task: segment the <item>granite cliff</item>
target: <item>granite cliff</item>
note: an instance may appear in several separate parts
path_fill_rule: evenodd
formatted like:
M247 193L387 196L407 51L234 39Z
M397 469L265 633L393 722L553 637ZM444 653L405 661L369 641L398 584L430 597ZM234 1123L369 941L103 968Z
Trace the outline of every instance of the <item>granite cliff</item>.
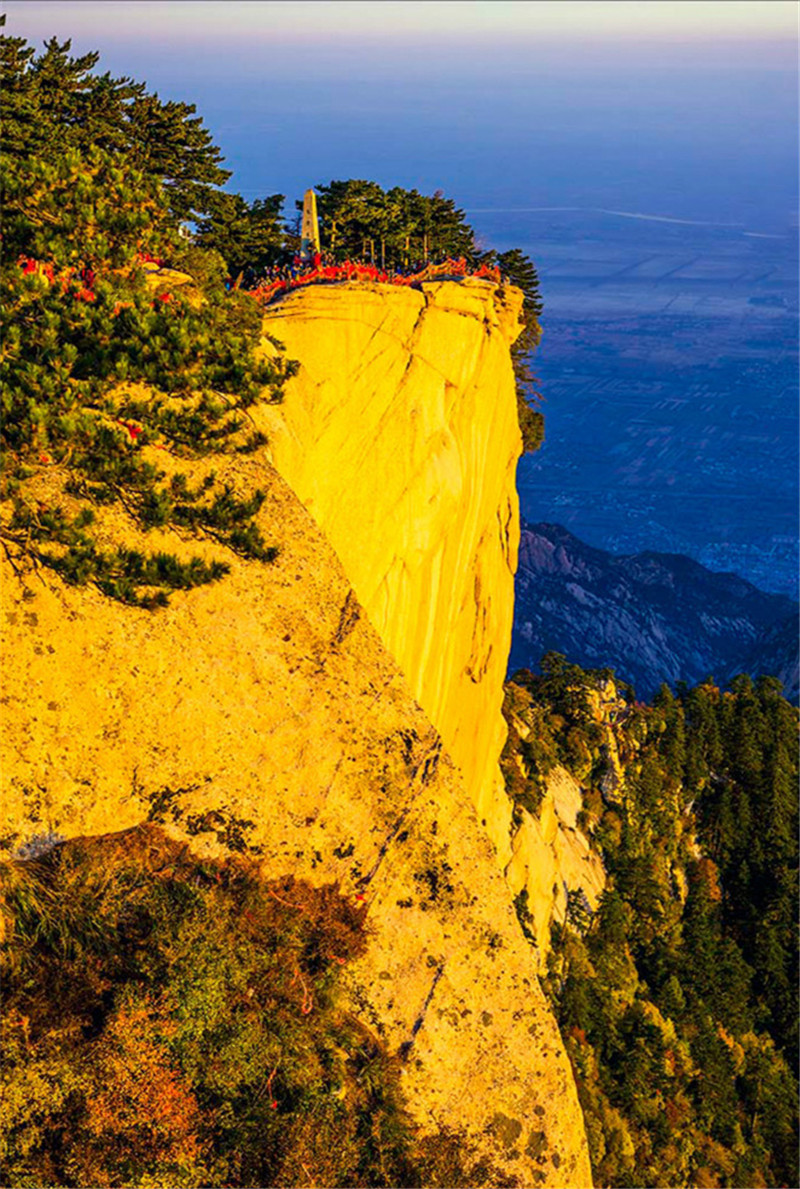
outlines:
M302 364L281 405L263 407L258 418L268 435L271 460L300 497L334 547L362 605L457 764L514 894L527 891L540 963L548 951L551 920L562 918L568 889L585 889L594 905L603 884L602 864L574 823L581 792L567 772L554 773L539 815L513 815L497 764L507 731L501 715L502 685L513 617L519 522L515 475L521 445L509 348L519 332L520 291L477 280L428 282L418 290L394 291L388 301L386 287L314 288L295 295L270 309L265 326Z
M312 514L337 553L363 607L458 766L501 860L508 862L510 810L496 764L506 736L501 713L503 679L510 645L519 530L515 472L521 447L509 347L518 334L522 293L477 280L426 282L418 291L375 286L317 287L298 293L269 310L265 326L302 364L281 405L259 410L273 463Z
M517 522L513 477L519 443L508 345L516 328L516 294L486 285L442 282L418 292L361 287L309 290L277 308L267 325L304 364L282 407L264 418L278 475L264 452L191 464L193 482L211 469L240 496L258 487L267 492L257 522L280 552L273 565L231 557L219 544L160 529L141 534L117 508L100 509L97 527L104 541L226 559L231 571L223 581L174 596L169 607L155 612L114 603L90 587L69 587L47 571L27 571L20 556L4 557L3 624L16 647L6 651L3 703L4 837L8 850L38 840L118 831L149 819L210 855L244 850L268 870L328 882L368 901L372 943L349 977L352 1009L402 1058L407 1099L422 1128L464 1130L512 1177L527 1185L592 1184L582 1116L561 1038L538 985L533 954L519 927L503 870L512 859L511 808L496 764L506 731L499 709L511 625ZM53 467L42 481L41 500L56 501L65 477Z

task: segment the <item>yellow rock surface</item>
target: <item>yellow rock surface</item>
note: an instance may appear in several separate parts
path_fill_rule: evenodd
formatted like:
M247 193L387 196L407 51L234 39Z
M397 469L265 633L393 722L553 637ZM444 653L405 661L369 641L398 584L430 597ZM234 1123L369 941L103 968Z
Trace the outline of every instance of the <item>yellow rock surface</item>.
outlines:
M514 895L525 889L528 894L527 908L532 918L541 968L550 947L551 923L565 921L568 891L583 891L591 909L595 910L605 885L605 872L599 854L591 849L587 838L577 827L577 816L582 806L581 790L577 781L563 768L556 768L547 778L547 788L539 813L535 816L522 809L520 823L513 837L513 855L505 873Z
M521 446L509 345L517 337L522 292L477 280L428 282L421 291L373 284L310 287L296 292L266 312L265 328L302 364L281 405L258 410L257 417L268 435L271 458L332 543L360 601L463 774L473 801L504 865L510 860L510 809L497 764L507 734L501 713L502 688L510 645L519 529L515 472Z
M71 836L119 830L151 817L197 848L219 853L232 848L259 854L269 874L289 872L320 882L339 880L344 892L366 894L371 932L369 951L350 972L350 1006L401 1057L411 1110L423 1127L463 1129L522 1185L586 1187L592 1183L584 1127L569 1063L533 970L532 951L521 936L505 881L456 768L360 606L331 548L294 495L259 454L215 463L220 481L229 481L239 495L263 487L268 493L258 519L264 536L282 550L273 566L244 561L207 544L164 533L148 533L147 546L227 559L232 571L223 581L173 596L170 607L154 613L112 602L91 588L68 588L46 571L18 575L3 558L3 833L8 847L38 836ZM114 509L101 511L103 542L144 543Z

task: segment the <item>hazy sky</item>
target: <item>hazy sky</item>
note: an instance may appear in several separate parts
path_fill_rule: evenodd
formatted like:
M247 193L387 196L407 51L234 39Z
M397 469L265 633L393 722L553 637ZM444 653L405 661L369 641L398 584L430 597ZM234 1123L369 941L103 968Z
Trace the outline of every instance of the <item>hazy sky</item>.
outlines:
M140 36L145 30L162 38L218 39L224 42L246 37L264 43L287 39L415 36L468 38L514 36L536 41L549 38L610 39L727 39L792 41L797 31L797 4L792 0L611 0L601 3L596 0L407 0L323 0L242 2L213 0L141 2L134 0L83 0L78 4L61 0L10 0L7 7L15 22L19 18L31 36L44 36L66 21L75 35Z
M467 0L298 2L225 2L8 0L8 31L39 43L46 37L73 38L73 52L100 50L100 69L142 80L162 97L194 102L234 173L230 185L250 199L279 191L293 201L308 185L336 177L362 177L431 191L440 187L467 208L556 205L598 206L701 221L739 222L757 233L791 225L796 204L797 76L797 5L791 0L716 0L712 2Z

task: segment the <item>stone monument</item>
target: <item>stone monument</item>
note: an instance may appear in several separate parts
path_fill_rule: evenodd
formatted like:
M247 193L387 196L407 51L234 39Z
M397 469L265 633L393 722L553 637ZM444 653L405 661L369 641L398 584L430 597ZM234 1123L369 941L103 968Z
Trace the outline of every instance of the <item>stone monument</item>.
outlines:
M316 253L320 253L320 244L317 209L316 195L313 189L308 189L304 194L301 233L301 241L300 256L305 261L311 261Z

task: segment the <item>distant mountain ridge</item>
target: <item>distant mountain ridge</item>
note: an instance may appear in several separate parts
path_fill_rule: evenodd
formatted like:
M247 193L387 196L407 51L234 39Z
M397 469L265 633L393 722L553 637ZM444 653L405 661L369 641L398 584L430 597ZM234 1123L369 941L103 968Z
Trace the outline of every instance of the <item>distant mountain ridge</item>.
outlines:
M559 524L522 524L515 610L509 673L523 667L535 668L544 652L554 650L585 667L612 667L621 678L633 684L639 697L651 698L663 681L696 683L711 674L722 683L740 672L772 675L783 681L785 697L798 701L798 605L786 596L766 593L734 574L713 572L684 555L652 552L617 556L585 544Z

